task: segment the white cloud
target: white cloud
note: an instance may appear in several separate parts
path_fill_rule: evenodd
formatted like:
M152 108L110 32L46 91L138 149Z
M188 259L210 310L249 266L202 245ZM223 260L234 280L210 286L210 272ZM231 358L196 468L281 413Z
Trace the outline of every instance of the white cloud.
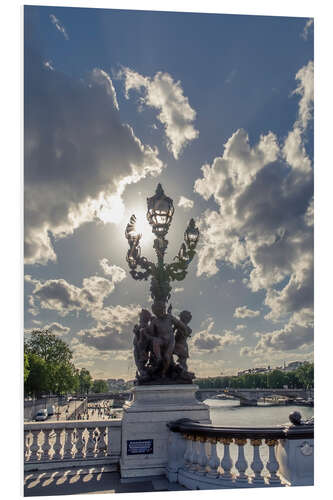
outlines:
M114 108L118 110L119 112L119 107L118 103L115 89L112 81L110 77L106 72L101 69L97 68L94 68L91 73L90 76L90 81L99 85L100 85L105 88L106 93L111 97L113 102Z
M301 37L305 40L307 40L310 32L310 30L313 26L314 24L314 20L315 19L312 18L308 19L305 25L302 34L301 32Z
M178 202L178 207L184 208L185 209L189 209L193 208L194 204L193 200L191 200L183 196L180 196L180 198Z
M102 324L112 325L117 331L121 331L124 325L128 325L132 324L134 327L134 323L138 321L139 315L141 308L139 305L135 305L125 306L117 305L115 306L104 307L101 309L96 309L92 311L92 317Z
M189 358L188 362L189 370L194 372L197 377L217 376L215 375L220 374L223 369L223 373L227 373L228 370L225 369L225 365L226 361L222 360L211 360L207 361L200 359Z
M77 334L80 343L94 348L100 351L127 351L132 349L133 339L133 328L139 319L140 305L119 306L112 306L99 309L95 309L91 312L91 316L97 321L97 325L92 328L80 330Z
M34 297L30 295L29 297L28 295L28 303L30 307L29 306L28 311L31 315L36 316L39 314L39 310L35 302Z
M106 258L102 258L99 263L103 270L105 275L110 276L114 284L115 283L120 282L126 278L126 271L120 267L115 265L110 265L108 259Z
M54 70L54 67L52 62L50 61L45 61L44 64L45 67L52 71Z
M298 318L292 317L283 328L267 333L260 333L260 338L254 350L254 354L266 354L272 351L284 351L297 350L304 346L312 345L313 341L313 320L312 313L307 319L302 313L301 322L297 321Z
M55 25L56 29L63 35L66 40L69 40L69 37L65 28L59 20L60 19L57 19L55 15L51 14L50 13L49 19L50 17L51 22Z
M258 310L252 310L248 308L246 307L248 306L240 306L235 309L234 314L233 316L236 318L251 318L256 317L260 315L260 311Z
M207 164L202 167L202 177L196 180L194 188L206 201L212 196L218 208L204 212L199 222L201 234L197 274L211 276L218 272L220 262L251 271L246 278L248 287L255 292L262 290L266 292L264 304L271 309L265 319L275 320L290 318L295 326L303 311L313 308L313 174L311 162L306 152L304 136L312 118L313 104L313 65L311 61L295 74L299 84L294 93L300 96L298 114L292 129L281 144L272 132L262 135L257 144L250 146L248 135L244 130L237 130L225 144L223 155L214 159L211 165ZM294 335L301 342L300 336ZM291 332L297 331L296 326Z
M125 96L128 98L130 90L140 91L144 88L145 94L140 103L159 110L158 119L164 126L167 140L167 147L177 160L183 148L191 141L197 138L200 133L194 128L193 123L196 117L196 111L190 106L188 98L184 96L181 82L175 82L171 76L167 73L159 72L152 78L142 76L129 68L123 68L119 75L125 79Z
M50 324L46 324L43 328L43 329L50 330L55 334L60 336L64 336L68 334L70 332L70 328L60 324L61 323L55 322L54 322Z
M24 152L25 174L25 263L30 264L45 264L56 259L52 238L59 239L71 234L82 224L97 218L106 222L118 222L123 207L122 195L127 186L151 175L158 175L164 166L158 157L158 150L142 143L129 125L122 123L115 90L110 77L105 71L95 68L85 79L75 80L56 70L49 71L45 66L37 48L29 37L30 30L26 30L26 52L25 65L31 69L25 73L25 137Z
M215 352L224 348L228 346L240 343L243 339L242 335L236 334L229 330L225 330L222 334L212 334L212 330L214 329L214 321L210 321L210 322L206 328L192 336L189 344L191 349L192 348L194 352L198 352L205 351Z
M294 91L293 94L300 95L301 97L299 104L299 120L300 126L304 129L306 128L308 123L312 118L313 111L314 91L314 65L313 61L309 61L308 64L301 68L297 73L295 79L300 82L298 86Z
M31 282L34 286L32 293L29 297L29 304L38 312L37 303L41 309L56 310L61 316L65 316L72 311L77 311L79 312L83 310L91 312L102 309L105 298L114 290L115 286L114 281L98 276L91 276L82 280L82 287L78 287L69 283L63 279L50 279L45 281L33 280Z
M242 324L237 324L235 330L236 328L236 331L242 330L246 328L246 325Z

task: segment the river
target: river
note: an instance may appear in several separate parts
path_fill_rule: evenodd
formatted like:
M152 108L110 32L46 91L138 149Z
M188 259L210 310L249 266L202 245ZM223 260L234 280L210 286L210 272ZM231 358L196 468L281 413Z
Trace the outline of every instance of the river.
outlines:
M226 426L243 426L256 427L281 425L289 423L289 414L294 411L299 411L303 419L307 419L313 416L313 407L291 405L285 406L268 406L246 407L241 407L238 400L220 400L208 399L204 401L210 407L210 417L213 425ZM249 465L252 463L253 448L248 442L244 447L245 457ZM261 459L265 465L268 460L268 447L263 444L260 448ZM237 458L237 446L234 444L230 444L230 454L235 464ZM223 455L223 444L217 444L217 452L220 459ZM262 472L263 476L269 475L265 466ZM253 474L249 467L246 472L251 475ZM231 472L236 473L236 469L233 467Z
M256 427L281 425L289 422L289 414L294 411L299 411L302 415L302 419L307 419L313 416L314 407L292 405L282 406L270 406L242 407L238 400L220 400L208 399L204 402L210 407L210 417L213 425L228 426L252 426Z

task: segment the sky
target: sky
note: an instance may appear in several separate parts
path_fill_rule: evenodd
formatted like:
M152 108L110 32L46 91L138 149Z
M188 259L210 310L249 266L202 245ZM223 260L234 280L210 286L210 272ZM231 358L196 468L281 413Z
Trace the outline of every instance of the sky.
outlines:
M50 7L24 7L24 164L25 206L25 332L35 328L49 328L72 347L75 365L89 369L94 378L134 378L135 368L132 352L133 330L141 307L150 307L149 282L135 282L129 274L126 261L127 243L123 233L132 212L142 224L142 253L153 260L153 235L145 220L146 198L153 195L159 181L174 202L175 213L168 235L167 262L178 253L189 218L194 217L201 231L197 254L183 283L174 282L171 301L175 315L184 309L192 311L189 367L198 376L215 376L257 366L276 366L296 360L313 360L313 19L304 18L177 13Z

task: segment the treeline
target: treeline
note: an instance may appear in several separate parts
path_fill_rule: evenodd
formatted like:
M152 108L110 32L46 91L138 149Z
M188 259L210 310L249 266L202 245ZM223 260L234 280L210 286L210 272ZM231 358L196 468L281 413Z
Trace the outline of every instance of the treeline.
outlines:
M314 364L306 362L295 370L287 372L279 370L273 370L266 373L261 373L245 374L237 376L223 376L203 378L196 378L195 382L201 389L210 388L267 388L271 389L275 388L279 389L288 386L288 388L314 388Z
M107 392L108 386L104 380L93 380L89 371L85 368L77 369L72 361L73 354L67 343L60 339L49 330L33 330L24 343L24 392L25 396L33 396L37 398L44 394L55 394L59 395L71 393L86 394L89 392Z

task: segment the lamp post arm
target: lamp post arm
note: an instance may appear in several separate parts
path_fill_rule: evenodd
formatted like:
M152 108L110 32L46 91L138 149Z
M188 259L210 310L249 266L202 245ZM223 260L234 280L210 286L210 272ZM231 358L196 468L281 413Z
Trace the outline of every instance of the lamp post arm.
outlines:
M174 259L173 263L166 265L168 274L173 282L174 280L181 281L185 278L187 273L187 269L189 265L193 259L196 253L194 249L186 248L185 242L184 244L183 242L177 255Z
M147 280L150 276L155 274L156 270L156 266L146 258L141 255L141 249L140 244L141 234L137 234L135 228L136 219L135 215L132 215L128 224L125 231L125 235L128 241L129 249L127 253L126 260L130 269L130 273L134 279L139 280ZM144 271L137 270L138 266Z

